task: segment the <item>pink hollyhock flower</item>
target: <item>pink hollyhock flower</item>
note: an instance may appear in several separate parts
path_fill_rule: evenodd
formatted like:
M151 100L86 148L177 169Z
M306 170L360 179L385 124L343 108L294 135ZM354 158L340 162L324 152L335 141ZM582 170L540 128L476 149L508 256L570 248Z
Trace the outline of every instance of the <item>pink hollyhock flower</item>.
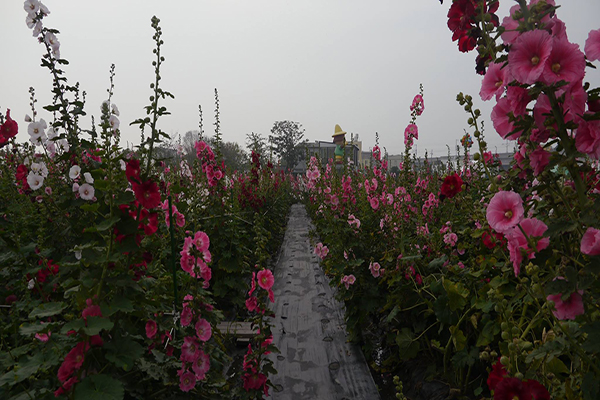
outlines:
M269 289L268 292L268 297L270 302L273 303L274 303L274 293L272 289Z
M446 244L452 247L453 247L456 245L458 238L456 234L451 232L445 234L443 239Z
M188 392L192 389L193 389L196 383L196 378L195 374L189 371L186 371L180 375L180 389L184 392Z
M182 251L180 254L181 254L180 264L182 269L190 274L190 275L195 276L194 271L195 266L196 262L196 258Z
M567 300L563 301L562 298L562 293L547 296L547 300L555 302L555 310L552 311L555 317L560 320L574 320L576 316L584 314L584 307L581 294L582 295L583 291L572 292Z
M417 125L413 124L409 124L405 129L404 136L405 134L405 145L409 139L412 138L418 139L418 129Z
M245 304L249 312L252 312L256 310L258 305L258 301L256 297L252 296L245 301Z
M72 388L75 383L79 382L78 377L74 376L69 379L66 382L62 383L62 386L54 392L55 397L58 397L66 393Z
M504 18L501 26L505 28L505 29L501 36L504 44L509 45L515 42L520 34L517 30L519 23L514 17L515 13L520 10L520 5L515 5L510 8L509 15Z
M369 198L369 202L373 210L377 210L379 207L379 200L378 198L374 196Z
M93 300L89 298L85 301L87 306L82 312L82 318L87 321L87 317L93 316L96 317L102 317L102 313L100 307L97 305L93 305L92 301Z
M502 64L491 63L488 68L486 73L482 81L482 86L480 92L481 99L485 101L490 100L495 95L497 100L500 98L504 91L504 89L508 80L508 68L503 68Z
M46 342L48 341L50 336L51 336L51 332L50 331L46 334L47 333L36 333L34 337L42 342Z
M258 283L259 286L265 290L270 290L274 283L274 277L271 271L267 269L262 269L264 270L259 271L257 275Z
M252 272L251 288L248 294L250 297L256 288L256 282L255 277L256 279L256 273L254 272Z
M526 112L526 108L531 100L531 98L528 93L527 89L523 88L519 86L509 86L507 89L507 93L506 97L509 102L509 107L515 117L524 115Z
M595 256L596 255L600 255L600 230L590 227L589 227L584 234L581 241L580 249L583 254Z
M200 318L195 325L196 334L197 334L199 340L203 342L207 341L211 338L212 334L212 330L211 326L208 321L202 318Z
M583 53L579 50L579 46L570 42L566 39L553 39L552 50L547 60L540 78L543 83L552 84L562 81L573 84L583 79L585 72L585 58Z
M205 374L209 371L210 367L210 362L209 355L200 350L200 355L194 363L192 367L195 374L197 380L205 380Z
M372 275L376 278L380 276L380 270L381 268L379 263L375 262L371 262L369 266L369 269Z
M588 121L582 120L576 132L575 143L577 150L590 156L595 159L600 159L600 121L596 120L592 121Z
M145 327L146 335L149 339L151 339L156 335L157 331L157 323L153 320L148 320Z
M200 351L197 340L196 338L188 336L184 338L184 342L181 348L181 361L188 362L194 362L200 354Z
M547 228L546 224L539 220L534 218L523 219L519 224L520 228L515 226L512 230L505 232L505 234L508 240L508 247L510 255L510 259L513 263L513 267L515 276L519 276L522 257L521 249L525 250L529 259L535 258L535 252L538 252L548 247L549 243L549 238L544 238L543 235L546 232ZM535 251L529 248L528 238L538 238Z
M540 147L537 147L530 155L530 163L534 171L535 176L539 175L545 168L548 164L550 159L551 154L547 151Z
M523 202L519 194L511 191L502 191L495 194L488 205L486 212L486 218L491 228L498 232L504 232L514 227L520 222L524 215Z
M512 46L508 56L509 66L512 76L519 82L525 84L534 84L542 74L546 63L551 54L553 42L549 33L543 30L534 30L525 32L519 36Z
M584 49L586 56L589 61L600 60L600 29L596 30L591 30L586 41Z
M411 111L416 111L416 115L420 116L424 110L424 101L422 95L418 94L414 97L414 98L410 108Z
M582 80L571 84L564 94L565 98L563 105L562 105L565 122L573 121L578 122L582 119L581 116L585 113L585 109L588 99L587 93L583 87L583 81ZM560 95L560 92L556 93Z
M424 282L422 282L422 278L420 274L416 274L414 280L415 278L415 282L419 285L420 285Z
M210 245L210 241L208 236L205 232L199 231L194 234L193 242L198 250L201 252L207 251Z
M491 113L491 117L494 128L503 139L511 140L515 140L521 135L521 131L511 134L515 128L514 127L514 122L510 120L510 114L512 111L510 102L506 96L498 100Z
M180 320L181 326L185 327L189 325L191 323L193 316L193 312L191 308L186 306L184 306L182 311Z

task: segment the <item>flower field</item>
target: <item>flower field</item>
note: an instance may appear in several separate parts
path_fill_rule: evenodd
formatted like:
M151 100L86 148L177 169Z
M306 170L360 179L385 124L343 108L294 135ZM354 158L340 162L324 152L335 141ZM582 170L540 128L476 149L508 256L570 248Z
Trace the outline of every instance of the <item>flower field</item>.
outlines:
M600 201L600 90L586 82L585 71L600 60L600 30L592 30L582 49L569 41L555 0L517 1L506 18L497 16L498 0L453 0L449 6L448 26L461 52L476 51L476 71L482 75L481 100L495 102L491 117L495 134L514 142L517 150L507 171L487 147L477 98L461 92L457 97L470 130L462 140L464 157L440 167L416 159L411 149L419 137L418 119L427 117L423 89L406 110L405 153L397 174L376 145L369 169L308 156L306 174L294 178L263 154L252 153L248 171L233 171L224 161L218 121L212 145L202 138L195 143L193 160L187 159L180 148L164 151L171 138L159 128L159 120L169 113L163 103L174 96L161 86L162 32L158 18L152 18L155 79L144 115L130 124L140 126L141 144L133 149L120 147L120 112L113 100L113 67L106 102L88 107L80 87L70 83L61 68L59 32L43 24L50 11L38 0L24 2L27 25L43 45L42 65L53 77L53 103L40 107L31 88L31 115L0 114L0 365L0 399L50 398L89 399L219 398L251 399L268 397L275 371L267 354L277 351L269 323L274 295L272 265L282 240L291 203L303 201L315 225L313 249L345 307L349 339L359 344L378 381L400 399L419 394L409 370L420 369L427 381L444 382L446 396L467 399L600 399ZM249 320L257 331L239 368L232 368L234 339L218 328L219 322ZM82 126L79 119L88 112L98 116L92 127ZM30 142L17 144L15 135L26 129Z

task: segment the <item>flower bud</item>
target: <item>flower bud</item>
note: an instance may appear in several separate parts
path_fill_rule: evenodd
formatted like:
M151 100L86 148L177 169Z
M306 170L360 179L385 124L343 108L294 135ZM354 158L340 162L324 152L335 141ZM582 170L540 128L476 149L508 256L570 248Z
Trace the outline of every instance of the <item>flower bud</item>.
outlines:
M509 363L510 362L508 357L506 356L502 356L500 359L500 363L505 366L507 366Z

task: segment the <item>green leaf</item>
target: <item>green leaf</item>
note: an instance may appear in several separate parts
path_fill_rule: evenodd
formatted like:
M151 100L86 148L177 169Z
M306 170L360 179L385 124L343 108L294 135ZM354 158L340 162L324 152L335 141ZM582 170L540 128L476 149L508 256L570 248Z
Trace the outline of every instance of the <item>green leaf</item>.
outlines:
M547 371L552 373L556 375L558 375L561 373L569 375L570 374L569 370L565 364L560 359L555 357L556 358L553 358L548 362L546 364Z
M583 327L582 330L588 335L586 340L582 346L585 351L592 353L600 353L600 321L596 321Z
M87 327L84 327L83 330L87 335L93 336L99 334L103 330L108 330L113 329L114 323L109 320L105 318L100 317L89 316L87 319Z
M581 391L583 395L584 400L597 400L600 394L600 387L598 379L595 377L594 373L590 371L584 376L583 381L581 387Z
M400 311L400 307L397 306L399 305L395 305L391 312L389 314L386 319L386 323L388 323L389 324L392 320L398 313Z
M396 335L396 342L399 347L399 358L402 360L407 360L413 358L417 355L420 348L419 342L414 340L414 335L412 331L408 328L404 328Z
M84 327L85 327L85 322L84 320L80 318L80 319L73 320L69 322L62 326L61 333L66 334L68 331L73 330L78 332L78 331Z
M461 309L467 304L467 298L469 294L468 290L462 283L458 282L455 284L451 281L447 279L443 279L443 285L448 295L448 304L451 310L454 311Z
M456 326L451 326L449 329L451 333L452 337L452 341L457 351L460 351L464 349L466 345L467 339L462 331Z
M122 400L124 396L124 390L121 382L105 375L94 375L89 376L76 386L74 395L75 400Z
M32 324L22 324L19 328L19 333L24 336L29 336L39 332L46 329L49 325L48 324L34 323Z
M112 217L104 220L95 227L99 231L104 231L109 229L110 228L122 218L119 216L114 216Z
M107 317L110 316L119 311L126 313L133 312L134 308L132 302L127 298L123 296L119 296L114 298L110 305L101 305L102 314Z
M79 207L84 211L95 213L98 209L100 205L99 203L95 203L91 204L84 204Z
M107 351L106 359L113 362L117 367L121 367L126 371L130 369L135 363L144 353L144 348L138 343L128 338L117 338L104 346Z
M107 180L96 180L94 183L95 188L99 190L105 191L109 186L109 181Z
M481 331L477 341L476 346L485 346L489 344L493 341L495 335L500 332L500 326L494 321L491 320L486 323Z
M55 315L60 313L67 306L61 302L52 302L50 303L44 303L37 307L29 313L29 318L41 318Z

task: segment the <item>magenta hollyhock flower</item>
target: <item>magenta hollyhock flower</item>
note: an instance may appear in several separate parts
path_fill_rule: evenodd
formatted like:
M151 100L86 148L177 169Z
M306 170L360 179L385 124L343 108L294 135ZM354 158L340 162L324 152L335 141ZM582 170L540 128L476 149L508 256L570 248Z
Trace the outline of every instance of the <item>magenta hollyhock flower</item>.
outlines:
M259 286L265 290L270 290L274 283L274 277L271 271L267 269L262 269L264 270L259 271L257 275L258 283Z
M79 342L67 355L59 368L57 376L60 382L65 383L72 373L80 369L83 364L85 353L89 350L89 345L85 342Z
M193 389L196 383L196 378L195 374L189 371L186 371L180 375L180 389L184 392L188 392L192 389Z
M200 351L198 343L196 338L188 336L184 338L184 342L181 348L181 361L188 362L194 362L200 354L199 351Z
M565 122L573 121L578 122L582 119L581 117L585 112L585 110L588 99L587 93L583 87L583 81L582 80L570 85L564 94L565 99L563 104L564 116ZM556 91L559 96L561 91Z
M18 131L18 126L17 122L13 120L10 116L10 109L7 109L6 118L4 123L0 127L0 147L8 142L9 139L17 135Z
M505 45L509 45L515 42L515 41L519 36L520 34L517 30L519 23L519 21L514 18L515 13L520 10L520 5L515 5L510 8L508 16L503 19L501 26L505 28L504 32L500 35Z
M512 111L511 104L507 97L504 97L498 100L491 113L491 117L494 128L503 139L511 140L515 140L522 135L521 131L511 134L515 128L514 129L514 124L510 119L510 114Z
M596 120L592 121L588 121L582 120L579 124L579 126L576 132L575 143L577 150L590 156L595 159L600 159L600 121Z
M516 227L504 233L508 240L508 247L511 261L513 262L513 267L515 276L519 276L523 255L522 257L521 249L525 250L529 259L535 258L535 252L538 252L548 247L549 243L549 238L544 238L543 235L546 232L547 228L546 224L539 220L534 218L528 218L522 220L519 225L521 227ZM527 238L538 238L535 250L530 249Z
M503 68L503 64L491 63L488 68L486 73L482 81L482 86L480 92L481 99L485 101L490 100L495 95L497 100L500 98L509 79L508 74L508 68Z
M252 296L245 301L245 304L249 312L252 312L256 310L258 305L258 301L256 297Z
M416 139L418 139L418 129L417 125L410 123L405 129L404 135L405 137L405 144L406 144L408 139L412 137Z
M377 278L378 277L380 276L380 270L381 268L379 263L377 262L371 262L369 266L369 269L372 275Z
M552 84L562 81L573 84L583 79L585 72L585 56L579 49L579 45L571 43L566 39L557 39L553 39L552 50L545 65L544 69L540 78L543 83Z
M268 297L270 302L273 303L274 303L274 293L272 289L269 289L268 292Z
M197 336L200 341L205 342L209 340L211 338L212 334L212 329L210 323L206 320L202 318L201 318L195 323L195 328Z
M495 194L488 205L486 212L486 218L491 228L498 232L504 232L514 227L520 222L524 215L523 202L519 194L511 191L502 191Z
M589 61L600 60L600 29L596 30L591 30L586 41L584 49L586 56Z
M153 320L148 320L145 327L146 335L149 339L151 339L156 335L157 331L157 323Z
M158 207L160 204L160 194L158 186L155 182L151 180L147 180L141 184L132 183L132 187L137 201L145 208L149 210Z
M547 296L547 300L555 302L555 310L552 311L555 317L560 320L574 320L576 316L584 314L584 307L582 297L581 295L584 291L579 291L577 292L573 292L567 300L563 301L562 298L562 293Z
M209 355L200 350L200 355L194 363L192 367L195 374L196 380L205 380L205 374L209 371L210 367L210 362Z
M248 294L248 296L251 296L254 291L255 291L256 287L256 273L254 272L252 272L251 288ZM316 255L316 250L315 253Z
M410 108L411 111L416 111L416 115L420 116L424 110L424 101L422 95L418 94L414 97L414 98Z
M527 89L523 88L519 86L509 86L507 89L507 93L506 98L508 99L509 103L510 110L512 111L514 116L520 116L525 114L527 106L531 100L531 98L528 93Z
M534 171L535 176L539 175L545 168L549 164L550 156L552 155L541 147L537 147L530 155L530 164Z
M590 227L589 227L584 234L581 241L580 249L583 254L595 256L596 255L600 255L600 230Z
M190 307L184 306L181 315L180 322L183 327L187 326L191 323L193 315L193 311Z
M94 317L102 317L102 313L100 307L101 306L95 305L93 304L92 299L88 298L86 302L87 307L82 311L82 318L87 321L87 317L93 316Z
M199 231L194 234L193 242L198 250L201 252L207 251L210 245L210 241L208 236L205 232Z
M183 251L179 254L181 254L180 264L182 269L190 274L190 275L195 276L194 270L196 262L196 258L195 257L188 254Z
M549 33L543 30L534 30L525 32L518 37L510 50L508 58L510 71L513 77L519 82L525 84L534 84L542 74L546 63L551 54L553 42Z
M267 378L263 373L246 373L243 377L243 386L246 391L253 390L258 390L262 389L264 384L266 384Z
M51 336L51 332L50 331L46 334L47 333L36 333L34 337L42 342L47 342Z

